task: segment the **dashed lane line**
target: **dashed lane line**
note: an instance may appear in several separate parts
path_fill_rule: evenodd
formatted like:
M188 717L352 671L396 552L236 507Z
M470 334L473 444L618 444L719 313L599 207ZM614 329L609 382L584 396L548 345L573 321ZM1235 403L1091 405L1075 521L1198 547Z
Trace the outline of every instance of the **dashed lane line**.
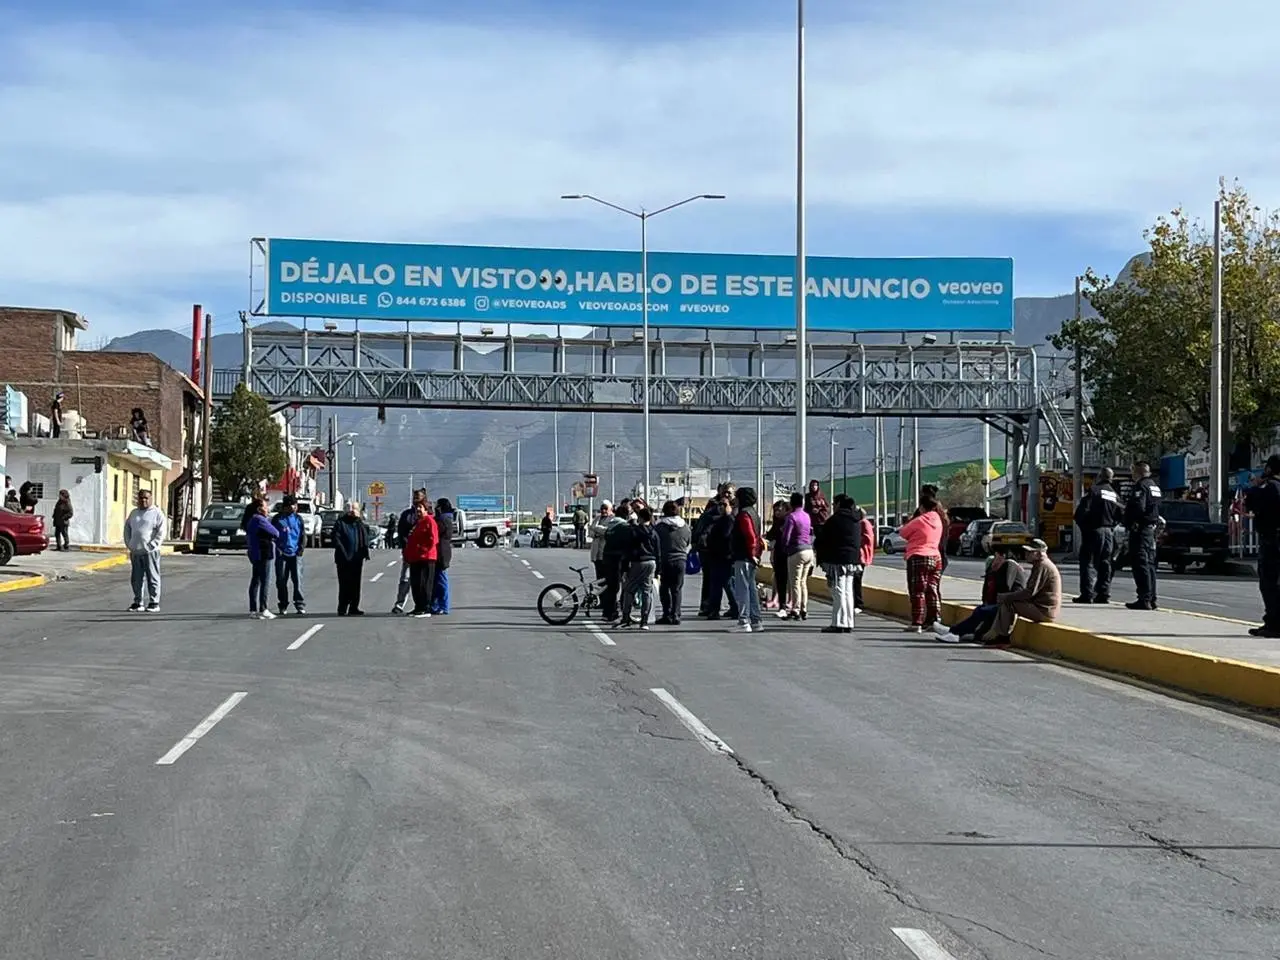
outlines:
M163 756L156 761L156 765L171 765L208 733L242 700L247 696L247 692L235 692L194 728Z
M955 960L952 954L944 949L926 932L918 929L910 928L891 928L894 935L920 960Z
M388 568L394 567L399 561L395 560L390 561L386 564Z
M721 754L733 754L733 750L675 697L663 688L651 688L650 692L669 709L679 722L686 727L709 752Z
M298 649L309 639L319 632L326 625L321 623L313 626L307 630L287 647L287 651L293 651Z
M536 570L531 570L532 575L536 578L541 579L545 579L543 574Z
M616 643L596 625L588 622L586 625L586 629L595 636L598 641L607 646L616 646Z
M384 572L380 572L374 575L370 580L371 583L377 583L385 574L385 570Z

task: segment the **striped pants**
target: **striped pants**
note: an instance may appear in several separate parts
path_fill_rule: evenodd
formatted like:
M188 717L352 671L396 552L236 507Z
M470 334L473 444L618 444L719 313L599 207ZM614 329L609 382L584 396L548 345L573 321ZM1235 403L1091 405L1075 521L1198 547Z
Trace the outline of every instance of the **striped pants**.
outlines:
M912 624L926 627L930 626L940 618L940 603L941 563L939 557L923 556L915 556L907 559L906 565L907 582L912 614Z

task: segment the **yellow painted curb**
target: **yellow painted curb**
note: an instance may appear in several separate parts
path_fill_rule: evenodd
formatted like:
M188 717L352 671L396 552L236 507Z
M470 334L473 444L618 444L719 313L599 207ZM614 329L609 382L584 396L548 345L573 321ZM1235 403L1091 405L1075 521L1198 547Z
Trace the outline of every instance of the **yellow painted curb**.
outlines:
M40 576L34 576L21 578L6 582L0 582L0 593L10 592L37 587L42 585L47 582L47 578Z
M75 568L77 572L94 572L118 567L129 563L129 558L127 554L119 554L102 560L95 561Z
M1062 624L1034 623L1019 618L1012 637L1012 646L1043 655L1072 661L1179 690L1260 709L1280 710L1280 669L1104 634ZM910 600L906 592L863 584L864 607L869 611L905 620L910 619ZM944 601L942 605L944 620L953 623L973 612L972 606ZM829 601L831 595L825 578L810 579L810 595ZM758 581L773 584L772 569L758 568Z

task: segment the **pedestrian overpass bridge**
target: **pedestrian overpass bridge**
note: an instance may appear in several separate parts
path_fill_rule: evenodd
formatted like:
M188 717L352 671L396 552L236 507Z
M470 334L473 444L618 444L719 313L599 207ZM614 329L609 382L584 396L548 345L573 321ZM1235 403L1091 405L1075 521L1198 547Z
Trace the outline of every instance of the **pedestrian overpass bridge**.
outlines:
M245 361L240 368L216 368L213 373L213 399L226 399L241 381L275 405L287 404L618 413L639 411L643 404L644 345L636 339L579 339L400 332L260 331L245 326ZM815 343L808 346L808 411L815 417L943 417L984 419L1000 427L1032 427L1040 396L1036 355L1031 348L1002 344L867 345L852 343ZM650 408L656 414L789 416L795 410L795 345L773 333L774 343L650 338Z

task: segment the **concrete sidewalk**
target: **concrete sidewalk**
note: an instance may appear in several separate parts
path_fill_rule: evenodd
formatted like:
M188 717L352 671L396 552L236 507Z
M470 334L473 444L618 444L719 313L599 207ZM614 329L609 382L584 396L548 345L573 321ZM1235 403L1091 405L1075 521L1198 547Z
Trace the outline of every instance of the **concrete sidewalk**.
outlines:
M1204 614L1169 611L1129 611L1120 602L1104 606L1071 604L1068 597L1058 623L1035 624L1020 619L1013 633L1013 647L1141 679L1167 687L1266 710L1280 710L1280 640L1253 638L1246 632L1258 622ZM873 566L864 573L864 600L867 611L908 620L910 611L903 570ZM979 601L982 583L977 578L943 577L943 623L954 624L968 614ZM823 599L830 599L825 578L813 578L810 592ZM761 579L771 581L771 569L761 567Z

